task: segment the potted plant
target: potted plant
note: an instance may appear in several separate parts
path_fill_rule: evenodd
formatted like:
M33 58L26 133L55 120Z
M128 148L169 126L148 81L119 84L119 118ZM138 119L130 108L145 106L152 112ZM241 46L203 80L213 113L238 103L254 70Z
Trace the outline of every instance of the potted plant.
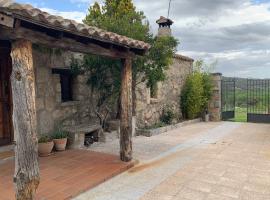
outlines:
M49 156L51 153L54 146L54 144L52 140L49 136L45 135L43 136L41 136L38 141L39 145L38 143L38 150L39 156L44 157Z
M55 149L58 151L64 151L66 149L67 141L68 133L65 131L60 127L58 127L53 133L52 135L54 144L55 144Z

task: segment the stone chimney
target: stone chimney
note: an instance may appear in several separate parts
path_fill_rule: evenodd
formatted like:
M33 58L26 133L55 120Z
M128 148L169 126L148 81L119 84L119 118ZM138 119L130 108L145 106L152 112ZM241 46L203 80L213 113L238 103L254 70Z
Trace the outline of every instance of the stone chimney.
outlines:
M166 18L162 16L161 15L160 20L159 18L156 22L159 26L158 33L158 37L165 36L171 36L172 34L171 28L170 27L174 22L170 19Z

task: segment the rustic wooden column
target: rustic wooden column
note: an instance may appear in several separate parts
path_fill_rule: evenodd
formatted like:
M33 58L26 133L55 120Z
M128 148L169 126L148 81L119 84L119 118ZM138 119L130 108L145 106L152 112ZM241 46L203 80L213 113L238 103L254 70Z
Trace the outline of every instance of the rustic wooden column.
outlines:
M18 40L12 43L12 48L11 53L13 68L11 77L13 101L13 121L15 145L15 165L14 182L16 193L16 200L30 200L34 199L35 193L38 186L40 178L39 177L38 154L38 143L36 129L37 120L36 118L35 95L35 79L33 66L32 47L31 42L24 40Z
M131 58L127 58L122 60L123 65L122 63L121 86L121 104L120 125L120 157L122 161L128 162L132 160L132 62Z

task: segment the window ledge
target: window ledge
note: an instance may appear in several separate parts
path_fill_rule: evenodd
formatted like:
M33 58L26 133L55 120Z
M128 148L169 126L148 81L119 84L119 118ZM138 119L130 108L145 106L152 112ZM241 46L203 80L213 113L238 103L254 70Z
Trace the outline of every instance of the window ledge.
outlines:
M62 107L73 106L81 104L80 103L80 101L70 101L66 102L62 102L61 105Z
M159 100L156 98L150 98L150 104L155 104L159 103Z

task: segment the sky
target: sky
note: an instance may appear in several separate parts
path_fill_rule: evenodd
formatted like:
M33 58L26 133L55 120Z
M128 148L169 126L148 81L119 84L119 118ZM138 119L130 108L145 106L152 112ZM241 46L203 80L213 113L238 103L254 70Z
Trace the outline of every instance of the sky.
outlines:
M202 59L208 64L216 62L214 71L223 73L224 76L251 78L270 78L270 0L172 0L171 5L170 18L175 22L172 27L173 34L180 42L177 53L194 58L195 60ZM94 0L16 0L16 2L23 3L29 3L43 10L52 14L60 15L66 18L73 19L79 22L84 18L90 5L94 4ZM157 32L158 27L155 21L161 16L167 16L169 0L133 0L136 8L143 11L151 24L151 29L153 33ZM104 0L96 0L100 3Z

